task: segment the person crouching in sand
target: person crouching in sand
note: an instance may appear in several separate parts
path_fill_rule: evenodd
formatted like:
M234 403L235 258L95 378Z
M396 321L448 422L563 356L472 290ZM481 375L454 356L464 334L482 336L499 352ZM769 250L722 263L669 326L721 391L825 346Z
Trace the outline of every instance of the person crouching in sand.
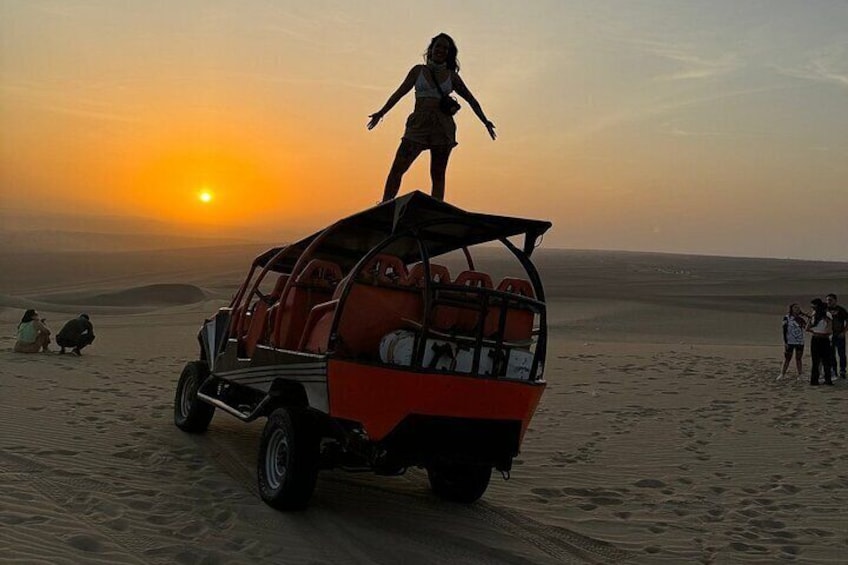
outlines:
M68 321L62 328L56 336L56 342L61 348L59 354L65 354L65 348L73 348L71 352L79 357L83 348L89 345L94 341L95 337L93 330L93 325L88 314L83 313L76 318Z
M51 332L35 309L28 309L25 312L17 329L17 340L14 346L14 351L22 353L36 353L40 351L49 351L50 337Z
M784 363L781 372L777 379L780 380L786 376L787 370L794 353L798 377L802 377L802 358L805 345L805 337L804 333L807 323L803 315L799 304L793 303L788 307L788 312L783 319Z

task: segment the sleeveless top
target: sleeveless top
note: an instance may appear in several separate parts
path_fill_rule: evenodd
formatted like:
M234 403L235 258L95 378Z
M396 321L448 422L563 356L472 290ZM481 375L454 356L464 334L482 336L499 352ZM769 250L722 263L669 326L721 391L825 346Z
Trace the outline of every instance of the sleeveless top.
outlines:
M416 99L427 98L440 99L441 97L437 89L428 82L426 77L424 68L422 68L416 81L414 86ZM451 78L452 74L451 72L446 80L439 84L442 92L446 95L453 91ZM434 80L436 79L431 69L427 74Z
M829 337L829 333L826 333L828 321L831 317L829 313L824 316L815 324L810 327L814 337Z

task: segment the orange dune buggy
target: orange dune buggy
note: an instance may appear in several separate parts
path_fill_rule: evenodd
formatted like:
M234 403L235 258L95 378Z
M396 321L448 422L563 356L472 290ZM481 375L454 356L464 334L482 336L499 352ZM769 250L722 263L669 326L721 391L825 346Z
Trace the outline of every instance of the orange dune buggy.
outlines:
M177 427L196 434L206 430L217 408L245 422L267 417L260 444L257 472L260 495L269 505L282 509L304 509L312 495L320 468L370 469L379 474L396 475L415 465L426 469L433 492L452 501L473 502L486 491L493 467L507 476L545 386L546 316L543 287L529 256L550 222L467 212L416 191L344 219L300 241L268 251L256 258L230 305L205 322L199 332L200 356L185 366L176 389L174 412ZM489 273L476 270L470 248L497 241L515 257L523 275L494 281ZM454 275L438 260L451 254L465 257L465 268ZM523 238L520 248L508 238Z

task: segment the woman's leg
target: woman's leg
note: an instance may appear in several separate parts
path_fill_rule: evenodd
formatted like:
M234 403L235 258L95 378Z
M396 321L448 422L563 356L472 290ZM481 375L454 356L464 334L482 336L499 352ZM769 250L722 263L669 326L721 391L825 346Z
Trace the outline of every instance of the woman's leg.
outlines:
M47 351L49 350L50 339L49 333L42 333L37 334L36 341L37 346L42 350Z
M789 345L785 345L784 358L784 362L778 380L785 376L793 353L793 349Z
M822 360L822 354L819 340L815 336L811 340L811 378L810 385L819 385L819 371Z
M384 194L382 199L383 203L395 197L400 189L402 178L405 173L424 148L422 145L405 139L402 139L397 151L385 184Z
M804 350L802 346L801 348L795 350L795 356L797 372L799 377L802 375L802 359Z
M833 368L832 362L833 358L833 351L830 346L830 341L827 339L823 339L822 354L821 361L823 369L823 373L826 384L832 384Z
M431 164L430 169L432 185L432 194L433 198L444 201L446 172L449 158L453 147L449 145L438 145L431 148Z

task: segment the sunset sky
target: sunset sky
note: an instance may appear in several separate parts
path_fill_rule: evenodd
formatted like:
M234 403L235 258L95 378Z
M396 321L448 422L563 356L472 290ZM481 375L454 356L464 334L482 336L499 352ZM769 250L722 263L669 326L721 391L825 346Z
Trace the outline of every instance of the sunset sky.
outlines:
M848 260L848 3L843 0L465 1L224 1L0 0L0 220L22 212L79 213L161 219L189 233L198 225L247 236L314 231L332 220L376 204L413 99L410 93L374 131L366 131L367 116L380 108L438 31L450 33L458 43L462 76L498 129L494 143L466 104L457 116L459 144L448 168L447 201L471 210L548 219L555 223L544 246ZM429 154L424 154L405 177L402 192L418 188L429 192Z

